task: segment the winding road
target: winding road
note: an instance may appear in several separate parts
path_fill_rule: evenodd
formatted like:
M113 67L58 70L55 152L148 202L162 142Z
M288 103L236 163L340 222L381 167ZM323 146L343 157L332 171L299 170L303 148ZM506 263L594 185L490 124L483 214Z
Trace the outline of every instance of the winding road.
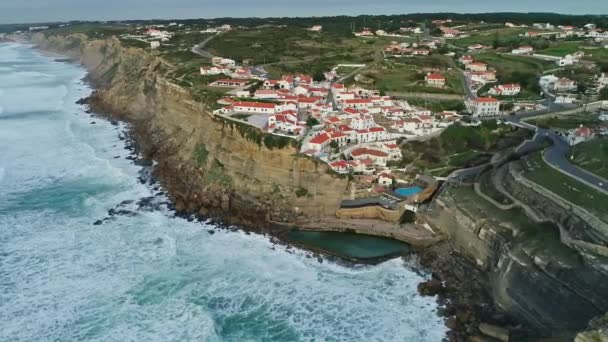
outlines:
M608 194L608 180L576 166L570 163L567 156L571 154L571 149L569 145L562 136L553 130L540 128L520 120L531 116L515 116L507 118L507 122L516 126L536 131L535 140L537 144L541 144L544 138L548 138L553 142L552 146L544 151L543 156L545 162L557 170L603 193Z

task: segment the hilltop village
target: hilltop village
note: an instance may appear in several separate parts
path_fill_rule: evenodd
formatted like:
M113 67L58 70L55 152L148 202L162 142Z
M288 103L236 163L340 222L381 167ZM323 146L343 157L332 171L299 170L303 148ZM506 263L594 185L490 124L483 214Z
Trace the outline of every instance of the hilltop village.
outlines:
M430 170L404 157L403 149L410 142L427 141L439 136L450 127L478 127L496 121L498 131L510 131L508 116L571 108L595 99L605 99L608 80L605 63L597 59L608 55L608 32L591 23L580 27L536 23L532 25L518 25L508 22L484 32L484 22L464 25L445 18L423 25L408 24L391 32L366 28L352 32L354 39L377 48L371 61L345 60L313 73L298 72L282 73L276 62L257 64L254 57L240 60L230 53L232 46L226 46L227 55L218 55L220 48L213 48L212 40L219 41L232 35L249 34L250 29L224 24L199 31L209 35L204 43L196 46L193 52L208 58L208 62L186 77L193 84L201 84L215 91L214 115L256 128L265 133L291 139L301 154L325 162L335 173L347 176L355 183L345 200L372 201L379 198L385 203L405 202L408 209L416 211L415 204L425 201L443 179L460 166L470 165L481 150L470 156L463 152L448 156L449 160L466 159L459 165L439 165ZM150 44L150 49L169 49L180 31L169 30L174 24L140 28L140 36L122 36L127 39L140 39ZM581 123L562 133L570 145L608 133L606 126L583 127ZM323 25L312 25L303 29L314 39L324 35ZM411 86L400 86L411 78ZM387 70L394 75L382 77ZM410 62L418 67L404 67ZM286 30L283 25L273 30Z

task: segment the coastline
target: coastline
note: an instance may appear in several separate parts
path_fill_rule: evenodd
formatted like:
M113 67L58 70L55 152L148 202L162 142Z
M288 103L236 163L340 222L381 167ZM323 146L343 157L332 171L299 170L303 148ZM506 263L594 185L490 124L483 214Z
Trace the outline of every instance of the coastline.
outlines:
M423 295L438 296L438 303L442 306L441 313L446 319L446 324L450 330L447 337L451 340L462 340L468 337L479 335L478 326L483 317L494 316L492 322L510 322L505 316L497 312L483 286L485 280L483 275L462 258L452 259L453 253L447 242L437 241L423 247L419 246L414 249L420 260L420 264L432 274L432 280L419 284L419 292ZM290 246L296 246L281 238L277 231L284 232L285 225L268 225L260 224L265 218L256 213L252 216L229 212L223 209L224 204L215 205L205 211L197 210L175 200L181 196L179 188L172 186L171 180L166 178L167 173L156 166L150 171L154 181L159 181L171 199L176 215L191 220L212 220L227 229L240 229L245 231L269 236L272 240ZM97 82L89 71L86 80L94 90L90 97L79 101L89 107L88 112L111 121L120 120L129 124L129 137L125 143L133 149L134 154L141 157L139 163L152 164L151 160L159 161L149 157L150 153L144 145L149 138L150 132L129 119L129 113L121 112L110 106L102 97L100 90L103 86L102 82ZM335 231L335 228L318 227L315 231ZM68 58L75 63L80 61L76 58ZM313 249L313 253L321 252ZM255 219L257 214L260 222Z

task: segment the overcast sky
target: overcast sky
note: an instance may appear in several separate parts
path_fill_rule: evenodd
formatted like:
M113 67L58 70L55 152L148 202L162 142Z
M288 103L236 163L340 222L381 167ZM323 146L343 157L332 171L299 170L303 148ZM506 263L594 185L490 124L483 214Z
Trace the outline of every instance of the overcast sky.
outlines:
M0 24L5 23L80 20L164 19L201 18L226 17L312 16L371 14L397 14L421 12L449 12L472 13L506 11L523 12L553 12L571 14L608 14L608 0L307 0L303 1L287 0L0 0Z

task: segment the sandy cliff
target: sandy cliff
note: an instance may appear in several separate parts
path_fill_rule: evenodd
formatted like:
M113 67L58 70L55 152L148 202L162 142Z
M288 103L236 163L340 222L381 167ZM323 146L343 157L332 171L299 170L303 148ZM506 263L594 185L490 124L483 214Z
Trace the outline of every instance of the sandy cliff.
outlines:
M38 34L32 38L43 49L62 53L80 61L90 72L90 78L97 90L90 101L95 107L133 124L137 142L144 156L158 162L155 172L161 182L171 193L178 211L193 213L220 215L229 211L230 215L221 215L230 221L260 228L267 222L291 222L309 217L334 216L347 185L347 180L332 174L326 165L298 155L295 147L269 148L250 134L250 129L212 116L205 105L192 99L187 91L169 82L163 76L172 66L142 49L124 47L117 39L87 40L85 36L48 37Z

